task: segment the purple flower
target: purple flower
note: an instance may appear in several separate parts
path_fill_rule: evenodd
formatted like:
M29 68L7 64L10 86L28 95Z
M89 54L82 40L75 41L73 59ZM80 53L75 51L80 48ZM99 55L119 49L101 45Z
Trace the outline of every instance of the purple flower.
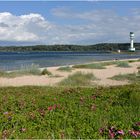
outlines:
M137 133L136 135L135 131L131 130L129 130L129 134L137 138Z
M109 132L109 138L113 139L115 136L114 131L113 133L110 129Z
M100 134L103 134L104 130L104 128L100 128L99 130Z
M136 125L139 126L140 126L140 122L137 122Z
M117 133L121 135L124 135L124 131L122 130L118 130Z
M9 114L9 112L5 112L2 114L7 115Z

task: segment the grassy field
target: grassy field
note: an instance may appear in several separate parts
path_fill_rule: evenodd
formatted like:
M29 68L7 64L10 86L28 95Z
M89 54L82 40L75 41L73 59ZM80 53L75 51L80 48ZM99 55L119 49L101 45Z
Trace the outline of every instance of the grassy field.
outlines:
M39 138L41 139L45 138L50 139L64 139L69 138L74 139L112 138L118 139L129 138L140 138L140 84L133 84L135 85L130 85L115 87L105 87L88 88L76 87L39 87L35 86L21 87L12 87L0 88L0 138L2 139L6 138L13 139L11 138L23 139Z

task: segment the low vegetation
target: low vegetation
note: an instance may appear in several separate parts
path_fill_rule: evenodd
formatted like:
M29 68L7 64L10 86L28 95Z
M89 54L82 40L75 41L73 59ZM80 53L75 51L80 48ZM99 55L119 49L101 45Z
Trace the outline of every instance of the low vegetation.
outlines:
M138 60L130 60L126 61L128 60L124 61L126 60L122 61L116 60L112 61L100 62L96 63L95 61L95 63L85 64L78 65L74 65L73 68L77 68L90 69L105 69L106 67L104 66L115 65L119 67L127 67L125 68L130 67L129 63L138 62L140 61L140 59L136 59Z
M91 85L91 81L94 80L96 80L96 77L91 73L87 73L77 72L72 75L68 76L69 77L65 79L60 82L59 85L64 86L90 86Z
M104 64L100 63L93 63L89 64L84 64L78 65L74 65L73 68L77 68L88 69L105 69Z
M127 80L132 83L135 83L140 82L140 72L136 73L128 74L122 74L116 75L112 77L111 78L111 79L120 81Z
M43 69L42 73L41 71L41 75L46 75L51 76L53 74L51 72L46 69Z
M128 60L129 63L138 62L140 62L140 59L135 59L137 60Z
M126 61L118 61L117 63L117 67L121 67L126 68L130 67L129 63Z
M69 66L62 66L64 67L60 67L56 70L61 71L71 72L72 70L73 69Z
M6 77L11 78L20 76L25 75L40 75L41 73L41 72L38 65L32 64L33 65L21 66L22 67L18 70L17 70L9 72L4 71L0 71L0 77Z
M69 139L140 139L140 91L139 84L132 85L115 87L99 87L95 88L69 87L37 87L33 86L23 87L12 87L0 88L0 138L3 139Z
M14 78L15 77L26 75L52 75L51 72L50 72L46 69L45 69L42 71L40 70L39 65L31 64L33 65L21 66L21 68L19 70L11 71L10 72L4 71L1 70L0 73L0 77Z

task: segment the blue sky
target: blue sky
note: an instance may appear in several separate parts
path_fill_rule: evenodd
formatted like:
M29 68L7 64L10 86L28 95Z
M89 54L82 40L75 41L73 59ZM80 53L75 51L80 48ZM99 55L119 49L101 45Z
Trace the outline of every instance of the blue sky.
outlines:
M93 44L105 42L129 42L129 32L134 30L135 34L135 41L139 42L140 34L140 24L140 1L78 1L21 1L0 1L0 42L12 42L15 44L24 44L23 42L31 44Z

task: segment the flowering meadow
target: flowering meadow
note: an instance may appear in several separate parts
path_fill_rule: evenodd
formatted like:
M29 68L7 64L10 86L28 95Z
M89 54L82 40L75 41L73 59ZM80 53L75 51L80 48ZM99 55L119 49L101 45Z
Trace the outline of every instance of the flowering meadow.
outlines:
M85 139L102 138L111 139L140 138L140 87L139 83L134 85L130 85L113 87L92 87L94 88L86 87L39 87L35 86L15 87L0 88L0 138L3 139L7 138L11 139L13 138L20 139L24 138L28 139L37 138L44 139L42 138L53 139Z

